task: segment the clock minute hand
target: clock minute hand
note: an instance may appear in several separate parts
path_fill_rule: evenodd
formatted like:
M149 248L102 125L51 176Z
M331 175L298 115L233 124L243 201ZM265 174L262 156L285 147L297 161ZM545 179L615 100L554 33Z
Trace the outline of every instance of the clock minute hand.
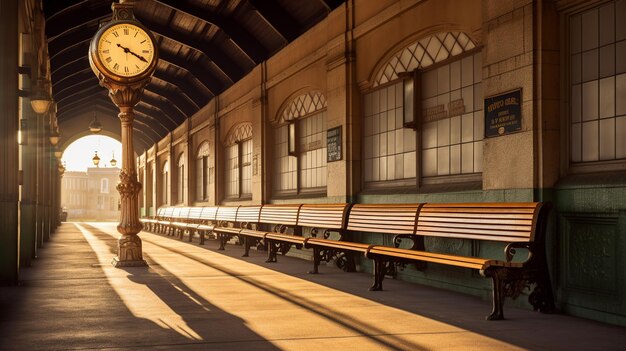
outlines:
M144 62L148 62L143 56L139 55L127 48L123 46L118 43L117 42L117 46L123 49L125 53L129 53L133 55L139 59Z

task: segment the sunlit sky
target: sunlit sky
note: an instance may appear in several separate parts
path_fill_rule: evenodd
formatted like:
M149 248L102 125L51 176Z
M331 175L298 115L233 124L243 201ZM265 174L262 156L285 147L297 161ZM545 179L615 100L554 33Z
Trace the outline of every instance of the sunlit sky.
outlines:
M121 166L122 147L121 143L114 139L106 136L98 135L91 135L79 139L75 141L67 147L62 156L62 161L65 163L67 171L86 171L88 167L94 167L92 159L97 151L100 161L100 167L110 167L110 161L114 155L117 162L117 167Z

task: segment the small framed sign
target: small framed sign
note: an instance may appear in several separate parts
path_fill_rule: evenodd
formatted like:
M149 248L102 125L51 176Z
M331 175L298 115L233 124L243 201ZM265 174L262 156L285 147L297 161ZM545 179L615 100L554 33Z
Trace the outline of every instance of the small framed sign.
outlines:
M333 128L327 130L327 162L330 162L342 160L342 125L337 127Z
M522 90L518 89L513 91L508 92L489 97L484 100L485 128L485 137L493 137L513 133L521 130L521 102Z

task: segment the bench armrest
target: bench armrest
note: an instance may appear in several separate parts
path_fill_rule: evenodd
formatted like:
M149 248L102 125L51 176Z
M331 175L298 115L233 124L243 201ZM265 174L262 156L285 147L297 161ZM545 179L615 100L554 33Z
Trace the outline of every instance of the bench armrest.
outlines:
M534 243L530 242L514 242L509 244L505 247L504 251L506 258L506 262L511 262L516 254L518 248L527 249L528 251L528 256L522 263L529 262L532 258L535 247Z

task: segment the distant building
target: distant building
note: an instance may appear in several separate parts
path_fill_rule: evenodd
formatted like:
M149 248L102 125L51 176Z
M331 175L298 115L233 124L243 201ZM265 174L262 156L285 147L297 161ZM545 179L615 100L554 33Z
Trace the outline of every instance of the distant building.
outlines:
M101 168L88 168L87 172L79 172L71 171L67 172L63 175L62 186L62 206L68 213L68 220L75 220L79 219L90 220L116 220L119 216L119 209L120 197L116 187L119 180L119 175L120 169L116 167L112 168L105 167Z

